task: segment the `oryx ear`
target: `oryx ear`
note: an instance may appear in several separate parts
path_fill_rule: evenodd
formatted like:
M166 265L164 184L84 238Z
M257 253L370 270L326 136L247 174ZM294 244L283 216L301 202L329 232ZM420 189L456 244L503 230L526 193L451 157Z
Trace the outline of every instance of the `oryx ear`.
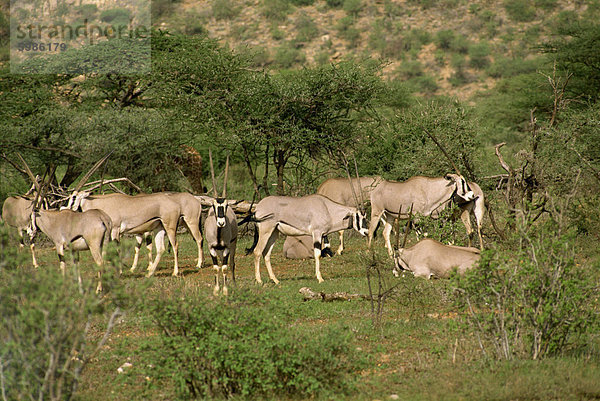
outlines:
M447 180L452 180L452 176L451 174L447 174L443 177Z

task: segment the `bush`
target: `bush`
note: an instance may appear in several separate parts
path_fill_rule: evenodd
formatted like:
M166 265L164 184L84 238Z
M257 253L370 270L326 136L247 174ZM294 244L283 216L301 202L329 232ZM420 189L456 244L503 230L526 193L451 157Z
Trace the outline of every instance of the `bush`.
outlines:
M231 0L213 0L212 5L212 13L215 19L219 20L222 19L232 19L237 16L240 12L240 8L235 5Z
M309 42L313 39L318 36L319 32L317 26L311 18L310 16L305 13L301 13L296 20L295 23L296 32L297 32L295 40L298 42Z
M115 26L122 25L128 25L131 14L131 12L124 8L114 8L101 12L100 17L101 21L109 23Z
M436 36L434 42L438 48L449 50L453 41L455 36L454 31L450 30L441 30L436 33Z
M340 8L343 6L344 2L344 0L326 0L326 3L328 7L333 8Z
M277 21L282 21L286 20L287 16L291 11L291 7L287 0L262 0L262 13L267 19Z
M276 50L274 58L274 63L277 67L282 68L290 68L295 65L305 63L306 57L302 51L293 47L287 44L281 46Z
M345 10L347 14L355 17L359 14L363 7L362 0L344 0L343 5L343 9Z
M522 225L517 235L506 249L499 248L483 252L479 267L467 273L462 277L455 277L458 294L458 304L465 318L465 329L467 333L475 332L483 354L498 359L528 358L537 359L556 355L585 346L588 332L597 328L598 314L590 300L597 299L598 287L588 269L581 268L574 261L574 234L561 234L553 223L527 231Z
M150 370L149 375L174 380L180 396L186 398L227 397L240 396L244 398L266 396L306 397L329 392L346 392L351 389L351 374L355 374L359 365L348 329L339 327L319 333L299 327L293 323L288 308L281 305L284 301L273 293L259 295L246 291L237 291L228 299L211 299L200 294L195 290L189 290L187 294L175 300L155 300L149 308L160 330L160 343L151 346L154 369Z
M6 268L15 262L14 256L5 252L5 231L0 226L0 300L0 314L2 318L0 325L0 380L3 399L18 400L30 399L69 400L75 393L83 369L93 356L100 352L114 324L129 296L130 289L124 292L115 279L115 275L103 274L104 294L95 294L97 279L78 281L75 272L63 276L56 265L38 269L22 266L17 269ZM90 329L92 320L107 318L105 326L94 324L94 331L105 332L107 337L96 342L90 339Z
M531 21L535 18L536 14L535 8L532 5L530 0L504 0L504 7L507 13L512 20L516 22L527 22Z
M489 65L489 59L490 49L488 44L484 42L480 42L470 46L468 51L470 59L470 66L477 69L483 69Z
M351 48L356 47L360 38L360 31L353 27L354 22L354 18L350 16L347 16L340 19L336 25L336 29L338 30L340 37L348 41Z

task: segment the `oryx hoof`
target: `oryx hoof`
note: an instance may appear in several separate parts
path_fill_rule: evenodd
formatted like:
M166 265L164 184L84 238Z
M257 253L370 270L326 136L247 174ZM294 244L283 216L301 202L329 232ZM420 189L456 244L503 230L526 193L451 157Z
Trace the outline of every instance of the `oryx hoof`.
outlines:
M225 285L223 288L222 294L223 293L224 296L228 296L228 289Z

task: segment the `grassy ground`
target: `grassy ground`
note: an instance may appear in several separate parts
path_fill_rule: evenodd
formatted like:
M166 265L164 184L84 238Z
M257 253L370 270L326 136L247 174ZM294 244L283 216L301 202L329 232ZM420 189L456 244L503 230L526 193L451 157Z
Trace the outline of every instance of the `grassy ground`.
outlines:
M236 272L238 288L248 287L259 292L276 291L295 315L295 324L319 330L331 325L341 325L354 333L355 345L368 360L366 367L359 374L357 393L346 399L367 400L385 400L394 395L406 400L470 400L475 399L498 400L577 400L600 399L600 368L597 343L590 348L596 350L584 356L572 356L540 361L485 362L473 337L463 334L451 306L452 297L448 282L442 280L428 281L406 276L396 280L388 272L388 284L403 280L395 296L386 302L378 325L374 325L370 301L358 301L326 303L318 301L303 302L298 290L306 286L316 291L334 292L339 291L367 294L366 267L371 258L362 239L350 238L344 256L322 260L322 273L326 281L320 285L314 278L314 261L285 260L281 254L282 240L277 241L272 260L275 273L282 283L277 286L270 283L260 287L255 284L252 257L244 255L244 249L250 245L250 238L241 238ZM156 336L156 328L144 310L131 312L122 319L102 351L85 369L78 393L78 400L170 400L176 398L171 383L152 383L133 368L130 373L120 374L116 371L125 361L137 366L144 364L143 344ZM212 295L213 271L206 263L202 270L195 269L195 246L188 235L181 234L180 261L181 277L171 277L173 257L168 253L161 262L155 278L151 279L147 292L169 299L178 297L183 288L191 286ZM57 261L54 249L42 248L38 253L43 268L57 268ZM139 272L124 274L121 279L136 282L148 279L143 277L146 261L144 254ZM377 258L386 260L381 238L375 244ZM82 254L82 262L90 261L89 255ZM268 279L263 263L263 282ZM93 337L102 335L98 330L92 332ZM130 263L131 256L126 254L125 262Z

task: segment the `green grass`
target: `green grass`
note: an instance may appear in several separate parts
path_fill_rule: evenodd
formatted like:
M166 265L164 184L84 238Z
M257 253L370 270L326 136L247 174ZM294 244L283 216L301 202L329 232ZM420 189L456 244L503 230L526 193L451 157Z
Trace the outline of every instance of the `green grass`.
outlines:
M316 291L360 293L369 293L364 269L371 257L363 240L354 236L347 241L345 255L322 259L321 269L325 282L319 285L314 276L314 262L310 260L287 260L282 257L282 240L277 241L272 258L273 269L281 284L277 286L269 282L264 264L261 260L263 287L254 283L253 256L244 256L244 250L251 244L251 237L242 237L238 246L236 277L238 287L262 293L274 293L294 316L293 324L303 326L308 330L321 330L326 327L341 324L353 333L355 345L367 359L367 367L361 371L356 394L347 398L359 400L388 399L393 393L406 400L458 400L485 399L504 400L553 399L568 400L600 398L600 368L597 350L587 355L532 361L490 362L483 358L473 337L463 335L452 307L448 282L441 280L427 281L407 276L397 279L387 272L386 279L391 283L402 282L397 294L385 304L380 325L374 327L368 301L356 301L325 303L318 301L304 301L297 290L306 286ZM147 313L141 308L127 314L117 326L103 350L86 368L78 392L77 400L173 400L176 392L170 382L156 383L141 374L145 365L145 343L158 340L157 330ZM214 277L205 248L205 267L199 271L195 266L195 245L188 234L179 234L181 277L172 277L173 254L165 254L145 295L171 299L179 297L184 288L194 288L210 297ZM148 279L143 277L147 260L144 248L137 273L128 273L132 252L124 252L125 271L122 280L135 282ZM57 268L56 252L49 247L39 246L38 257L42 268ZM380 236L375 242L376 257L384 262L387 258ZM126 361L134 365L127 373L120 374L116 371ZM91 262L89 253L82 252L82 267ZM337 236L332 236L332 249L337 248ZM101 336L100 331L92 329L91 336ZM123 247L128 250L133 244L127 240ZM82 268L84 273L91 276L91 269Z

